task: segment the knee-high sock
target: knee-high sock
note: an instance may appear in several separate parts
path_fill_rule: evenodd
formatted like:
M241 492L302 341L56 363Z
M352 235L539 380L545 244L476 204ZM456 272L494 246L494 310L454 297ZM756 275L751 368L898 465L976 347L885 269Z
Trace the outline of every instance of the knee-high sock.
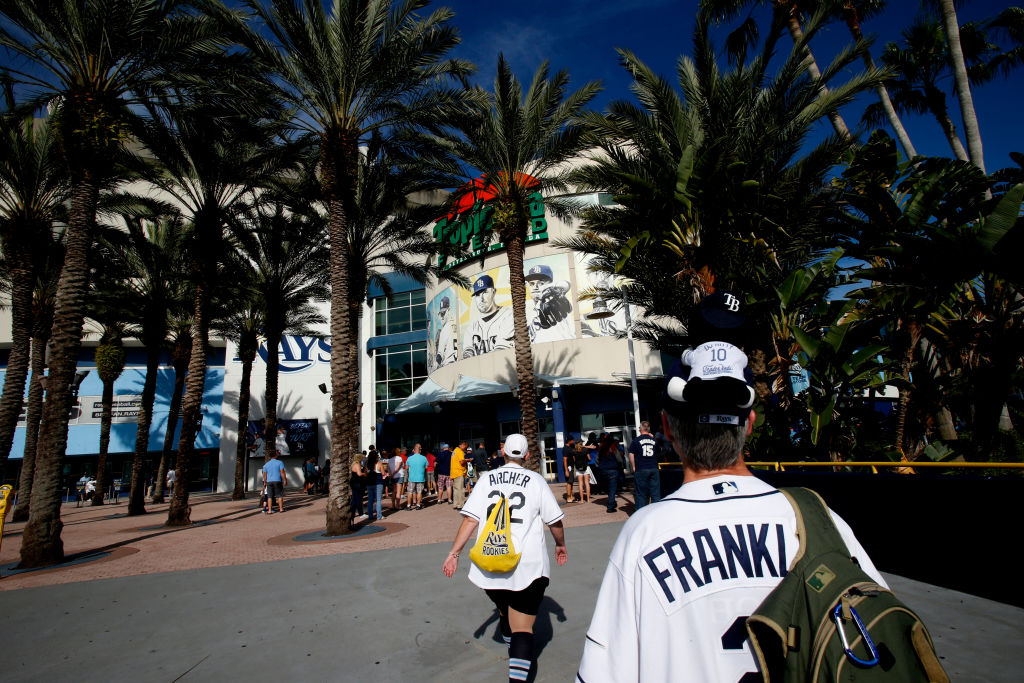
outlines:
M527 680L531 666L533 638L533 634L526 632L514 632L511 637L511 641L509 649L509 677L510 683L520 683Z

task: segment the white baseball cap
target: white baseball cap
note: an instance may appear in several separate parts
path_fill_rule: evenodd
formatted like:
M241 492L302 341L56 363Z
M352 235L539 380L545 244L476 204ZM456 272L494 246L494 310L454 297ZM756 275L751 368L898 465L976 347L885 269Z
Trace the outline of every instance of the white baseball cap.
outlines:
M528 442L525 436L521 434L510 434L505 440L503 449L506 456L509 457L519 459L525 458L528 454Z

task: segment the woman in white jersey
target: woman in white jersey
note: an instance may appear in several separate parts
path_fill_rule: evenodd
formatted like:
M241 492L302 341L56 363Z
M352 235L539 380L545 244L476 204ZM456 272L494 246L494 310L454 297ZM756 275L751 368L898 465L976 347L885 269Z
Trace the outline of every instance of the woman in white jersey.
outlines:
M528 456L528 442L521 433L508 436L503 446L507 464L483 473L461 511L464 518L441 570L450 578L457 570L460 553L470 539L476 541L492 507L503 496L508 500L513 545L521 555L518 565L511 572L497 573L484 571L471 562L469 571L469 580L485 591L499 611L502 634L509 646L509 681L525 681L532 665L533 625L549 579L550 571L544 532L545 524L550 529L556 545L556 561L560 567L567 561L561 510L544 477L521 466Z

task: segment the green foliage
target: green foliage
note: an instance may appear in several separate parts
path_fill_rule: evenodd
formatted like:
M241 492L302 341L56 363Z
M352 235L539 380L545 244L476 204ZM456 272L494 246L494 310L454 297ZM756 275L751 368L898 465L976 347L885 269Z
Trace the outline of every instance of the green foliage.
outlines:
M116 380L123 372L126 360L126 353L119 340L115 343L110 343L102 344L96 348L95 355L95 360L98 374L101 380L107 382Z

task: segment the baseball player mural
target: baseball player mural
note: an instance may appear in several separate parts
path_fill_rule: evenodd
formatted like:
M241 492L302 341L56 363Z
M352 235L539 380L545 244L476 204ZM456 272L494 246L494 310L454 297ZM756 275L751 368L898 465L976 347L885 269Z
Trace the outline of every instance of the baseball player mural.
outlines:
M614 336L625 331L625 313L621 308L615 309L610 301L601 296L596 297L579 302L582 337ZM575 255L576 263L577 287L593 294L609 291L615 289L615 279L611 274L590 269L591 256L578 253ZM596 320L588 320L587 316L593 312L611 308L615 311L613 316ZM630 308L633 313L635 308Z
M513 313L510 300L504 305L499 305L497 298L498 294L493 277L485 273L476 277L473 283L470 322L463 334L462 359L484 354L499 349L512 348L514 344L514 334Z
M433 298L430 308L431 312L430 318L428 367L430 371L456 361L459 358L454 306L455 296L452 288L448 288Z
M549 258L529 260L524 265L526 269L524 274L530 297L527 303L527 317L531 342L532 344L571 339L576 338L572 315L573 306L569 299L571 288L568 279L555 281L554 272ZM560 259L564 267L564 257L554 257Z

